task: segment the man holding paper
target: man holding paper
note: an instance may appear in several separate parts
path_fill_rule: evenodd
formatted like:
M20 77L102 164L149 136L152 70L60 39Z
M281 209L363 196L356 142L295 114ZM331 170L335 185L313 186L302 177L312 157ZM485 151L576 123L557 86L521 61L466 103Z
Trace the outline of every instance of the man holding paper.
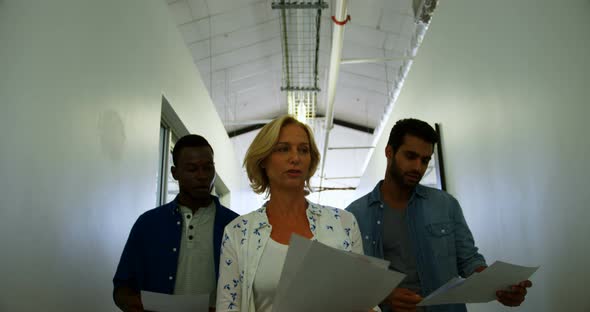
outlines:
M215 170L213 150L205 138L198 135L187 135L178 140L172 152L174 166L171 168L174 179L178 181L180 193L172 202L146 212L139 217L131 230L113 280L114 286L113 298L116 304L122 311L131 312L145 311L140 291L146 291L164 294L185 295L210 294L210 305L214 306L221 239L224 227L239 215L220 204L219 199L211 194L216 174Z
M365 255L382 258L391 262L391 268L407 275L406 279L383 301L383 310L404 311L417 311L416 305L426 296L456 276L468 277L475 272L481 272L487 267L484 257L478 253L470 229L466 223L460 206L456 199L446 192L420 185L419 183L425 172L439 138L437 132L425 122L415 119L405 119L397 122L391 131L385 151L387 162L385 178L377 184L373 191L353 202L347 209L356 216L362 234ZM497 300L506 306L517 306L522 303L526 294L526 289L532 285L530 281L525 281L515 286L509 291L497 291ZM467 311L464 304L429 306L422 311L451 312Z

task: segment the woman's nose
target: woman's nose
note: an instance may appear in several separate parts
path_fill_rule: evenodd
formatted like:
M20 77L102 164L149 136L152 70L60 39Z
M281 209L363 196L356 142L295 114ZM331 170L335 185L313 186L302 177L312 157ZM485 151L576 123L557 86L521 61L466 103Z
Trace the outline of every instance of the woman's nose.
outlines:
M300 156L297 150L294 150L289 153L289 161L292 162L296 163L300 161Z

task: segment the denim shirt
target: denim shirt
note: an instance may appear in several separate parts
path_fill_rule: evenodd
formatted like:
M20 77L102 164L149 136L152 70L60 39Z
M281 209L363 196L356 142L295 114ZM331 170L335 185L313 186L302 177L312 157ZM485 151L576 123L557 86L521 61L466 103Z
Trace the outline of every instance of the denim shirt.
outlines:
M221 247L221 254L220 271L218 283L216 312L255 311L253 291L253 285L263 251L272 231L272 226L269 222L266 212L266 205L259 209L236 219L226 227ZM306 212L309 222L310 230L313 235L313 240L341 250L354 252L359 254L363 252L362 241L356 220L352 214L343 210L309 202Z
M407 206L407 224L410 241L415 248L418 274L421 282L421 295L425 297L454 277L458 276L467 277L472 274L477 267L486 265L484 257L478 253L478 248L474 244L473 236L465 220L460 206L456 199L446 192L420 185L416 185ZM380 187L384 181L380 181L371 192L353 202L345 209L355 215L363 238L364 251L366 255L383 258L382 226L383 222L383 207L387 207L382 199ZM425 311L434 312L452 312L467 311L464 304L429 306Z
M172 202L146 212L139 217L132 228L113 279L114 287L127 286L137 290L143 290L169 294L173 294L174 290L181 242L182 218L176 197ZM217 197L212 196L216 207L213 231L213 253L216 276L218 276L218 267L222 234L225 226L239 215L221 205Z

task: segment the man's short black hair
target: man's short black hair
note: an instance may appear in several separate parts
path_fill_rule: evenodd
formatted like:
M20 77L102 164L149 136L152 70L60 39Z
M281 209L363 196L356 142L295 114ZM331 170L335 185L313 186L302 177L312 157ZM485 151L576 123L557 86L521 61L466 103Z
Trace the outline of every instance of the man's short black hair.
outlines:
M405 135L411 135L419 138L434 145L439 142L439 136L437 132L427 123L417 119L410 118L397 121L390 133L387 145L391 145L395 154L403 142Z
M199 135L193 134L188 135L184 136L177 141L172 151L173 161L174 166L176 166L181 152L183 148L192 147L209 147L213 154L213 149L207 140L203 137Z

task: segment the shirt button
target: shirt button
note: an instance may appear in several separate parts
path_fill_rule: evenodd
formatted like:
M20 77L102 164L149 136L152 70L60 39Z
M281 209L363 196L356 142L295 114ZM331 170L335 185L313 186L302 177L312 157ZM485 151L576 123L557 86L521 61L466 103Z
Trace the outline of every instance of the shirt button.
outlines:
M172 251L175 252L178 250L175 248L173 248Z
M188 219L191 219L191 215L186 215L187 220Z
M377 224L381 224L381 221L379 220L377 220Z
M442 228L441 233L446 233L446 231L447 230L443 229Z
M190 229L192 230L194 227L193 225L190 225L189 228Z
M173 280L173 276L169 276L169 280Z
M188 238L190 239L188 240L192 240L193 238L193 236L191 234Z
M380 204L380 208L383 208L383 204Z
M177 221L177 225L180 225L182 223L179 221Z
M365 239L369 239L369 238L368 234L366 237L365 235Z
M371 242L375 245L376 243L376 241Z

